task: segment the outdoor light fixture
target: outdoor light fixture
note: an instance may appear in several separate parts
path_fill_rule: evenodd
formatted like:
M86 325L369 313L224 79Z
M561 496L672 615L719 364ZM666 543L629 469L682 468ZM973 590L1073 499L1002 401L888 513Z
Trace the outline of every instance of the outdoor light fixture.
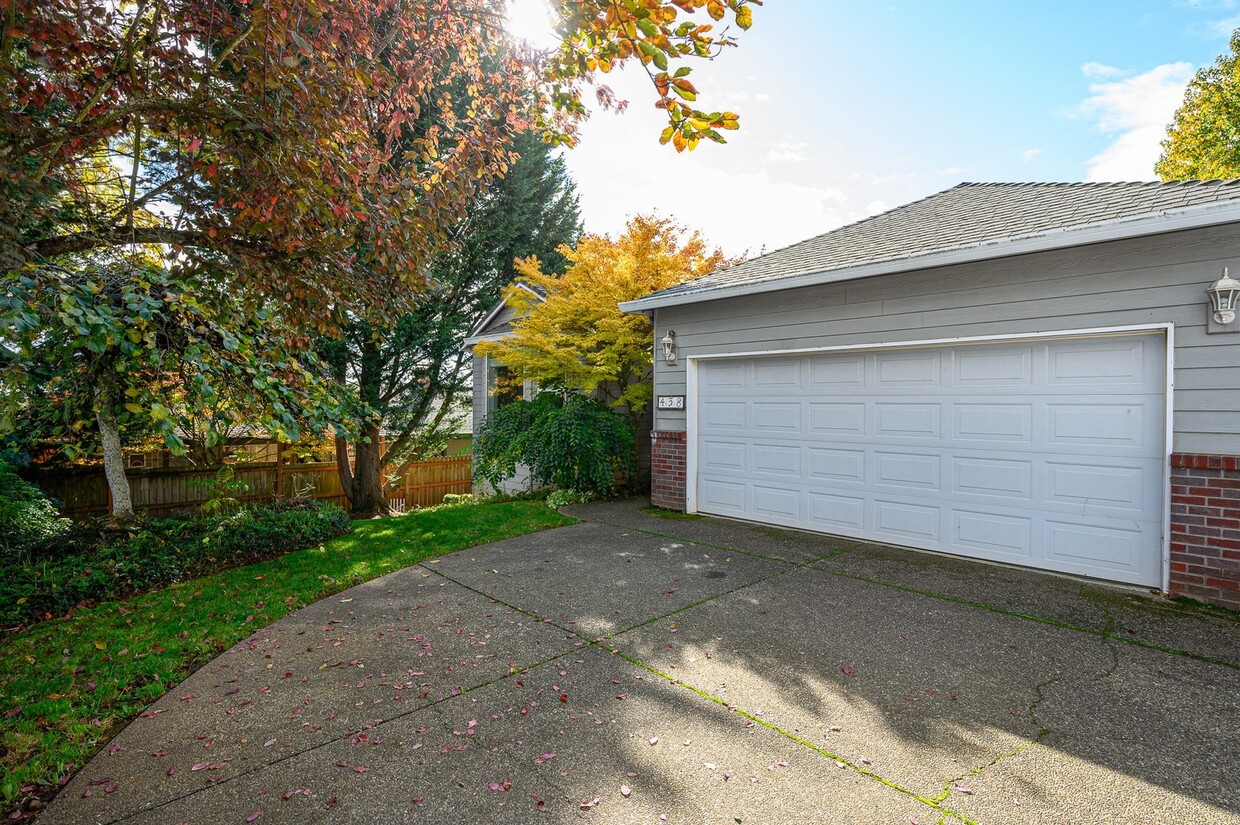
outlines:
M669 329L660 342L665 360L669 364L674 364L676 360L676 351L675 332ZM1236 286L1240 288L1240 282L1232 281ZM1233 297L1233 305L1234 303L1234 295Z
M1207 291L1213 313L1213 319L1216 323L1227 325L1235 321L1237 299L1240 295L1240 282L1230 277L1228 269L1224 267L1222 277L1210 285Z

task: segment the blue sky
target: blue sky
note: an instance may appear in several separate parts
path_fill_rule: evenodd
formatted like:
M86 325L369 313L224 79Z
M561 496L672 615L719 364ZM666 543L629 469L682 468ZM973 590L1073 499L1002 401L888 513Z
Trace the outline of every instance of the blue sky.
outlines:
M1225 51L1231 31L1240 26L1240 0L1078 0L1074 2L853 2L814 0L767 0L737 48L693 70L705 107L741 112L742 128L725 147L706 144L681 156L656 142L661 123L643 74L634 70L606 78L633 105L625 115L597 112L584 129L580 146L566 153L569 167L579 185L586 231L617 233L630 213L651 212L673 216L733 253L777 248L965 181L1059 181L1152 179L1159 141L1192 73Z

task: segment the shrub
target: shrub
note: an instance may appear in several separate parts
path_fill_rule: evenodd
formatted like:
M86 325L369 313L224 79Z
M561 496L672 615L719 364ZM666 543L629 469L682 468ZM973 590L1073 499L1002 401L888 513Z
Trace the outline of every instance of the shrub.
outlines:
M68 519L61 517L55 504L46 497L38 487L18 477L10 465L0 463L0 557L6 558L18 555L27 555L40 545L63 536L70 531L72 524Z
M563 489L554 491L547 496L546 503L549 508L557 510L562 507L574 504L582 504L590 502L594 497L588 493L584 493L574 490Z
M311 501L294 501L266 507L247 508L225 515L149 519L118 528L104 521L77 527L62 541L35 549L28 558L0 560L0 606L6 621L21 622L63 614L80 603L119 598L181 581L200 577L227 567L251 563L311 546L349 531L349 517L339 506Z
M615 492L617 471L624 469L633 472L634 435L627 422L599 400L576 394L565 397L553 392L542 392L531 401L518 401L500 408L489 414L474 438L475 474L495 487L515 473L518 464L527 465L535 482L586 493L604 495Z
M477 504L477 500L472 493L458 494L447 493L444 497L441 506L447 507L466 506Z

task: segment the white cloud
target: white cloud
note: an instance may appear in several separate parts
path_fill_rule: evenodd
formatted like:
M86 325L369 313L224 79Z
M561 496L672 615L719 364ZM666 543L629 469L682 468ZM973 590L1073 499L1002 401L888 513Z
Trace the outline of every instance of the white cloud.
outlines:
M1193 66L1185 61L1157 66L1141 74L1090 85L1090 96L1077 108L1077 114L1093 118L1099 131L1112 137L1112 142L1101 152L1087 161L1086 181L1154 180L1153 167L1159 155L1161 141L1165 135L1165 129L1182 100L1185 87L1193 73Z
M1118 68L1095 62L1088 62L1081 67L1081 71L1086 77L1097 78L1117 77L1122 75L1123 71Z
M788 142L780 142L766 154L767 161L786 162L804 162L807 158L806 152L807 143L801 142L794 143Z
M1206 26L1207 34L1214 37L1229 38L1234 31L1240 27L1240 14L1226 18L1209 22Z
M1036 157L1042 153L1042 150L1038 148L1030 148L1021 153L1021 162L1027 164L1033 161Z

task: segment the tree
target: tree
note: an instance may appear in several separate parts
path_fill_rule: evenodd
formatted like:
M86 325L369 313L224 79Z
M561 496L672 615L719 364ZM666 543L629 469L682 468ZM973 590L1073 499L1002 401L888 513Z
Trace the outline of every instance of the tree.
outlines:
M411 462L431 451L460 421L463 402L468 393L470 361L462 343L474 321L498 300L500 289L515 277L514 259L535 254L563 263L555 249L581 234L577 198L563 160L533 133L524 133L513 146L518 156L506 176L487 187L467 208L466 217L453 228L451 251L440 256L431 270L430 289L419 297L414 307L391 324L373 323L355 316L343 324L343 336L319 344L324 363L339 392L348 396L362 426L356 438L337 437L337 463L341 482L355 514L387 513L382 479L391 469L399 476ZM386 450L380 451L380 435L386 439Z
M190 279L150 263L142 271L119 274L91 269L77 272L48 267L27 271L12 282L0 305L0 378L3 431L21 421L21 434L29 441L41 438L63 441L71 454L88 453L101 446L115 517L128 518L134 515L121 449L123 437L154 432L176 453L186 448L178 433L192 411L213 410L229 418L209 428L214 434L238 418L288 440L297 440L303 428L317 431L345 418L328 387L314 377L307 359L290 350L277 314L236 298L225 285ZM224 393L233 401L228 407L213 404Z
M695 112L684 101L696 98L683 65L668 75L670 64L688 57L710 57L735 41L695 16L703 10L716 21L730 15L743 29L751 21L750 0L648 0L619 4L604 0L557 0L563 46L548 55L529 55L509 48L502 30L504 0L459 0L429 4L390 0L133 0L8 0L0 48L0 270L55 261L63 266L88 253L146 243L166 245L187 260L206 261L290 304L311 322L326 317L322 307L342 297L390 306L392 295L417 293L427 266L477 186L507 169L509 140L533 118L554 138L571 143L575 124L585 114L581 85L633 58L647 68L680 147L737 124L732 114ZM430 112L436 128L419 131L417 121ZM529 107L531 80L539 97Z
M620 312L618 304L684 282L735 262L717 248L711 250L698 231L687 235L671 219L637 215L629 221L620 238L586 234L575 247L560 249L569 264L562 277L544 271L536 257L519 261L517 267L523 281L545 292L545 300L540 301L528 291L514 286L504 291L505 298L521 317L514 322L512 335L500 341L479 343L474 352L492 357L545 389L602 395L613 408L626 408L634 428L652 397L651 377L653 337L651 321L645 316Z
M1167 138L1162 142L1163 151L1154 170L1162 180L1220 179L1240 178L1240 28L1232 34L1229 53L1220 56L1213 65L1199 70L1187 87L1184 100L1167 129Z

